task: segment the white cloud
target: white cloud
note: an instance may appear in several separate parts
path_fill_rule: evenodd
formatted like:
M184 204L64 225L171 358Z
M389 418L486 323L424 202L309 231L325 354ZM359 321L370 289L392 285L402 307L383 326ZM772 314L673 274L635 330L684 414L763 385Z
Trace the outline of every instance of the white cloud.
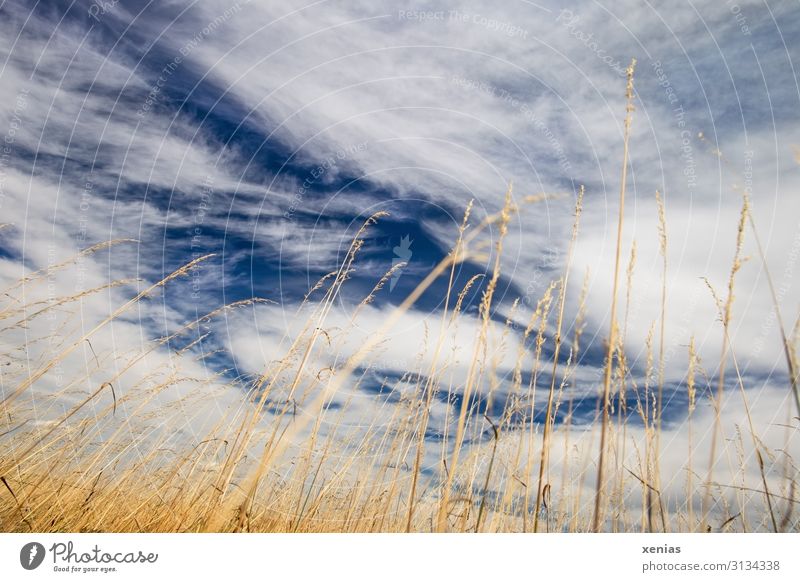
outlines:
M214 229L253 239L257 251L279 252L286 267L333 268L339 247L341 222L326 217L356 215L375 205L378 191L400 200L422 197L456 215L474 197L478 216L499 209L509 180L518 194L571 191L580 182L588 186L568 300L568 321L575 313L580 280L590 267L587 337L597 342L607 333L621 156L624 83L615 64L638 58L623 262L636 239L638 258L628 338L629 357L641 363L646 332L659 315L660 271L654 190L665 191L670 241L666 341L669 380L680 381L685 367L685 345L692 333L711 372L723 337L703 277L724 293L733 250L740 197L731 184L752 188L753 210L781 298L784 320L793 323L799 306L793 304L797 237L797 167L791 152L798 93L791 62L796 52L791 27L797 20L788 6L740 2L742 19L723 4L578 3L565 12L553 2L489 6L480 2L448 4L424 22L408 13L426 8L426 3L322 2L301 9L247 2L207 34L201 32L231 5L207 0L178 15L173 4L135 15L118 10L102 16L110 28L90 30L81 20L57 21L16 4L5 4L0 45L0 131L13 148L0 167L0 211L17 228L1 240L15 258L24 257L26 268L38 269L95 241L125 236L143 240L141 247L120 246L111 262L92 265L93 283L120 276L157 277L162 259L152 249L169 250L163 227L188 228L197 223L198 204L210 180L215 202L202 221L207 233ZM511 223L502 272L529 294L517 318L524 323L546 277L557 276L564 263L573 203L568 199L532 206ZM768 294L749 231L744 252L752 257L737 278L732 340L740 365L752 371L784 373ZM282 171L259 167L263 158L247 156L252 144L222 143L213 127L163 98L142 117L136 113L181 48L187 54L166 84L204 80L226 97L215 106L287 158ZM253 373L275 357L277 333L297 331L298 322L282 319L296 307L262 309L247 334L229 327L222 342ZM418 351L427 322L429 338L435 337L437 321L411 311L383 349L382 359L408 365ZM332 185L345 177L360 178L364 189L345 189L323 201L299 194L305 170L333 157L338 160L314 183ZM143 336L149 322L177 323L180 310L161 305L124 329L129 341ZM363 334L354 333L338 348L349 354L382 322L386 310L371 306L361 313ZM455 383L463 379L474 328L459 336L462 352L452 370ZM119 17L132 31L111 52L105 37ZM321 211L324 218L315 225L282 220L285 212ZM0 274L9 279L21 270L17 261L4 260ZM451 235L420 219L433 238L446 244ZM335 311L329 324L343 327L348 314ZM197 84L187 101L210 99ZM590 384L598 362L579 371ZM513 369L507 354L500 365ZM724 161L709 151L722 149ZM741 175L752 171L751 185Z

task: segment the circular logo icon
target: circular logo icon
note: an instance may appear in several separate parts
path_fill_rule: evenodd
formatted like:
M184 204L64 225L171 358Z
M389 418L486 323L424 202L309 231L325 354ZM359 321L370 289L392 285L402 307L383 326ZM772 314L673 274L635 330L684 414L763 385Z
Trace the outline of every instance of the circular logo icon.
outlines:
M20 552L20 562L23 568L27 570L33 570L40 566L45 557L45 549L43 545L37 542L30 542L23 546Z

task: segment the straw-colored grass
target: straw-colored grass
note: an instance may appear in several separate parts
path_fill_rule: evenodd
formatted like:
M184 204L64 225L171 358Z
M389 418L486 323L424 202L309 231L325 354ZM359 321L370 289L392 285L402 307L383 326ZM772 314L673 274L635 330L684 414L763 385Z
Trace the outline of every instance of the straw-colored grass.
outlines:
M643 322L629 318L637 251L631 247L621 325L617 321L617 295L621 277L629 137L633 111L633 62L629 69L614 273L608 273L613 289L602 373L589 395L575 393L589 293L588 273L579 291L569 280L585 189L575 192L574 221L560 275L539 296L505 306L495 302L511 218L523 212L509 186L502 209L478 221L470 203L450 253L354 349L345 347L347 338L401 264L376 279L372 292L354 305L343 323L335 318L368 231L383 215L371 216L354 238L341 265L314 285L293 315L298 330L287 336L256 378L230 380L223 371L197 373L210 355L198 349L213 322L241 310L266 307L267 299L244 300L217 309L138 349L120 351L102 340L113 326L163 287L193 272L204 256L130 296L95 322L83 322L81 305L103 294L114 298L134 282L114 281L63 297L41 298L49 277L122 240L91 247L73 259L28 274L4 288L0 305L0 445L0 531L136 532L259 531L306 532L798 531L796 469L792 456L799 418L788 408L784 427L759 426L731 337L736 276L744 264L742 249L749 225L766 266L747 198L743 204L725 298L708 284L719 318L722 349L717 370L710 378L691 338L683 389L688 402L684 421L678 431L664 423L668 262L667 215L663 195L657 192L658 242L663 262L659 321ZM356 401L386 340L432 284L443 279L448 282L441 311L418 336L419 349L401 380L385 380L385 389L400 395L387 405L376 396L370 413L359 412ZM789 332L779 317L779 332L788 367L787 395L797 398L797 323ZM626 359L628 331L635 325L647 329L645 373L639 378ZM456 288L458 265L478 257L488 258L492 271ZM724 373L733 365L745 423L727 414L731 405ZM576 422L577 397L597 401L593 422ZM477 317L464 312L466 298L478 288L482 291ZM766 432L785 430L782 446L768 446ZM709 455L704 477L695 473L699 455ZM537 204L547 195L523 197L519 204ZM566 306L571 293L579 298L573 316ZM514 323L524 306L529 310L525 326ZM492 248L484 245L490 229L498 233ZM53 390L52 377L73 369ZM45 317L51 328L36 325Z

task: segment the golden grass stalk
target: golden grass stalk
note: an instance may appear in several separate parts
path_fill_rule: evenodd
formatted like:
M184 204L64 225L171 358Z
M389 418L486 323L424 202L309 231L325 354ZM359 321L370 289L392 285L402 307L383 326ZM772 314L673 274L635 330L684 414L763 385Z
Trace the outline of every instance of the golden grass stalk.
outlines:
M627 406L627 362L623 350L617 349L620 360L618 404L618 425L622 427L622 431L618 431L618 441L616 445L617 453L617 465L616 470L619 477L617 488L617 495L620 501L618 514L624 523L625 517L625 507L624 503L626 471L622 470L626 458L627 438L627 417L628 413ZM637 255L636 240L632 244L628 265L626 271L626 294L625 311L622 332L618 344L624 348L626 340L629 323L630 308L633 289L633 275L635 270Z
M707 529L710 507L711 485L713 479L714 467L716 463L717 442L721 432L721 412L723 401L725 376L729 347L729 330L734 299L735 278L743 263L742 253L747 217L749 213L749 200L744 196L737 231L735 252L728 280L728 293L724 304L720 304L718 308L723 330L723 338L718 373L718 383L714 406L715 414L709 457L709 461L702 507L701 530ZM720 303L712 286L706 281L717 303Z
M406 532L410 532L412 527L419 474L424 451L425 435L428 426L431 403L434 395L437 376L437 365L447 330L446 325L451 296L451 292L455 276L456 263L454 261L451 266L448 284L442 316L440 333L432 360L425 389L425 400L423 412L423 418L418 433L418 443L412 473L412 480L408 498L408 512L406 528ZM464 213L455 247L451 252L457 255L461 252L464 238L464 233L467 229L474 201L470 201ZM459 309L463 300L464 292L458 299L456 309ZM471 282L468 282L467 289L471 286Z
M214 256L212 253L194 260L179 268L163 279L150 286L120 307L77 340L52 358L35 372L31 374L0 402L4 406L10 405L15 399L60 362L101 329L128 310L142 299L148 296L154 291L176 278L187 274L198 264Z
M482 348L487 337L493 296L500 274L500 262L503 246L503 241L506 236L511 215L512 203L512 188L510 184L506 194L504 206L500 213L499 230L499 237L495 247L495 258L491 278L484 293L480 306L481 320L481 325L475 347L475 351L464 388L462 398L462 403L457 425L453 451L448 474L446 477L436 520L436 530L442 532L446 530L446 524L452 485L458 466L459 457L464 437L465 424L472 394L475 387L479 352Z
M665 348L667 281L667 245L668 241L665 204L660 192L656 190L656 198L659 226L658 230L659 236L659 250L662 257L662 280L660 304L659 358L657 403L654 454L654 485L657 492L663 532L669 532L669 526L661 494L661 472L660 468L662 420L663 412L663 399L665 364L664 358Z
M693 531L695 527L694 514L694 492L692 482L693 471L692 464L692 416L696 406L697 393L695 384L696 380L696 371L698 364L698 357L696 352L694 336L692 336L689 343L688 352L687 391L688 398L687 413L688 437L687 464L687 489L686 494L688 518L687 516L688 531Z
M585 188L581 186L578 193L575 208L573 227L568 248L564 274L559 287L558 312L554 342L554 349L551 374L551 382L548 397L544 427L537 485L537 492L534 513L534 532L538 532L539 515L541 510L545 469L547 464L550 444L550 435L554 421L553 417L553 406L560 351L562 340L562 330L566 297L566 293L574 248L577 238Z
M800 416L800 373L798 370L793 344L787 335L781 312L780 306L774 284L756 226L752 212L748 212L748 219L754 238L767 281L774 312L776 316L789 375L790 388L793 394L798 416Z
M527 480L533 469L533 443L535 434L533 420L535 416L535 410L536 392L542 352L545 341L545 334L547 327L547 323L552 303L552 294L556 284L551 282L542 297L537 303L535 314L538 315L539 325L535 341L534 358L533 367L528 388L528 394L529 408L528 417L530 424L530 428L527 433L528 440L527 447L527 462L524 470L525 480L523 532L529 531L528 523L529 519L530 495L531 488L528 484ZM519 448L523 447L525 433L520 430L519 441Z
M778 533L778 527L772 504L772 501L766 477L764 460L761 451L761 442L756 433L744 387L744 383L742 378L735 351L731 349L731 357L744 407L753 446L757 461L768 511L774 533ZM730 314L729 299L724 307L710 283L706 280L715 302L721 320L728 325L723 325L723 332L727 338L727 344L731 344L729 333ZM743 206L743 215L747 210L747 198ZM740 463L743 469L744 462ZM744 519L744 511L741 515Z
M603 386L602 407L602 422L594 510L592 525L593 531L599 532L601 528L602 517L601 513L605 486L605 479L604 470L609 419L610 395L614 353L617 333L616 320L617 293L620 267L620 258L621 254L628 162L630 129L632 121L633 105L633 83L636 60L632 59L627 71L626 99L627 103L624 123L623 156L616 244L615 263L610 311L610 326Z

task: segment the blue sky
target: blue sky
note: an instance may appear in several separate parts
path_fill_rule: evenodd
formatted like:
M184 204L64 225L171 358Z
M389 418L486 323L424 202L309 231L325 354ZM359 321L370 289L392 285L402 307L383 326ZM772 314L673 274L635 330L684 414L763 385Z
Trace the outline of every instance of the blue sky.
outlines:
M71 289L123 277L139 277L146 286L197 256L216 253L189 277L175 283L129 318L131 343L165 335L187 320L229 302L256 296L275 302L228 314L195 349L221 352L206 361L235 375L257 375L279 353L283 335L297 329L296 310L309 288L341 261L352 237L367 217L382 210L391 213L368 231L356 268L331 319L342 320L400 258L409 262L361 315L358 325L365 338L450 249L467 203L474 199L476 218L499 210L510 181L517 197L543 192L566 195L528 208L510 224L494 317L501 324L509 316L522 328L550 280L563 272L575 193L580 183L586 185L585 209L567 296L567 312L576 313L581 281L589 268L586 337L573 388L591 417L608 318L624 112L624 68L633 56L638 60L624 257L635 239L638 257L628 342L629 359L641 374L648 329L658 316L660 280L655 189L664 193L670 237L667 332L667 383L680 388L686 366L685 346L693 334L703 357L714 362L722 338L703 276L723 290L730 267L742 189L748 189L787 321L797 317L798 173L793 146L799 143L797 117L800 93L795 73L800 13L791 2L504 2L317 2L288 6L282 2L1 2L0 7L0 127L7 149L0 167L0 222L14 225L0 233L3 281L48 265L96 242L120 238L137 239L94 256ZM757 388L782 375L782 357L761 267L752 260L739 276L733 339L742 366ZM375 379L400 377L414 359L422 333L442 309L443 285L438 283L422 297L380 354ZM456 287L491 268L492 256L461 265ZM88 309L87 319L106 312L122 295L110 295ZM466 297L465 312L474 320L482 282ZM342 349L352 349L361 336L356 333ZM678 390L674 408L686 408Z

